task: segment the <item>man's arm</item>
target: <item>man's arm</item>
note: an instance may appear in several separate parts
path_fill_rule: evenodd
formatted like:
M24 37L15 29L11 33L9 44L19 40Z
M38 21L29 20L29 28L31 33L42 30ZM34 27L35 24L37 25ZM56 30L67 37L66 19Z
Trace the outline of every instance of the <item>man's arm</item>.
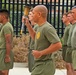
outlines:
M36 33L34 29L32 27L27 17L25 20L25 24L28 29L29 32L32 39L34 40L35 39L35 35Z
M11 35L12 34L5 34L6 46L6 53L5 58L5 62L10 62L10 51L12 48Z
M52 44L46 49L42 51L41 52L42 55L46 55L54 52L62 48L62 46L61 42L57 42L59 43Z
M40 58L41 56L50 54L62 48L62 46L61 42L57 42L59 43L52 44L47 48L41 51L35 50L32 51L33 56L36 58Z

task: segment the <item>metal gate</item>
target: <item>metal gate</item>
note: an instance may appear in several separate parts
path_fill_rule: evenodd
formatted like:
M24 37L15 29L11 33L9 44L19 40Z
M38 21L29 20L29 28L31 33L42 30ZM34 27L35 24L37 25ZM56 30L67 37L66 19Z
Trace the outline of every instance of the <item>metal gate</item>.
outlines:
M23 14L23 10L24 6L28 4L33 7L37 5L41 4L45 5L48 9L49 10L48 15L48 20L56 29L59 36L60 37L64 36L63 35L64 29L65 27L61 20L62 14L65 12L69 11L72 7L73 6L75 5L76 1L76 0L0 0L0 9L3 8L5 8L9 10L10 12L10 20L14 28L14 31L16 35L20 35L20 31L22 23L21 20Z

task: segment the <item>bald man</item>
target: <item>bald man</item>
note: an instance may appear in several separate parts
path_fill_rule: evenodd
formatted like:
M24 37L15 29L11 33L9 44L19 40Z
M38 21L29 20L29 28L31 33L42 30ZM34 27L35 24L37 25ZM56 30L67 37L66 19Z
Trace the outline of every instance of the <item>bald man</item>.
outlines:
M51 56L53 52L57 51L57 50L61 49L62 46L59 38L54 27L49 23L47 21L47 16L48 12L47 8L43 5L38 5L34 7L32 13L33 13L32 18L33 16L33 21L38 24L38 27L36 32L33 30L27 18L26 19L25 24L27 27L30 34L32 38L35 42L34 49L36 50L32 50L32 53L34 57L35 62L31 75L54 75L55 71L55 66L52 56Z

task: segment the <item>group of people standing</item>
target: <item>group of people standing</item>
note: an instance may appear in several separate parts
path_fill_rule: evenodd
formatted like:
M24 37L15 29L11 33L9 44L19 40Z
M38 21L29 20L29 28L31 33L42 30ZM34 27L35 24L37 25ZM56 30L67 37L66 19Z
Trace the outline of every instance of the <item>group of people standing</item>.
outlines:
M64 13L62 17L62 20L66 27L65 28L63 38L63 52L62 50L63 59L65 62L66 63L67 75L76 75L76 6L72 7L72 9L68 12Z
M36 6L31 10L30 11L28 17L29 18L23 17L22 16L22 21L26 26L29 32L30 36L30 40L28 49L29 53L28 54L29 61L28 65L32 68L29 68L29 70L31 73L31 75L54 75L55 71L55 66L54 61L52 57L52 53L56 51L61 49L62 47L62 45L60 39L57 34L57 32L53 26L48 22L47 21L48 8L47 10L46 6L42 5L38 5ZM13 28L9 21L9 14L8 10L3 9L1 10L0 11L0 23L2 23L2 26L0 28L0 75L8 75L9 73L9 69L13 68L13 54L12 49L13 33ZM62 20L64 24L65 23L66 26L63 38L64 43L63 44L63 59L66 61L67 75L76 75L75 70L76 72L76 68L75 61L76 63L75 57L76 53L75 48L76 43L75 41L76 23L76 16L75 18L76 14L76 7L73 7L71 11L67 13L63 14Z
M25 22L25 24L28 29L30 36L30 41L32 41L32 43L34 43L32 47L31 42L30 42L29 51L29 55L30 53L32 57L33 54L34 60L34 65L32 69L30 69L31 73L31 75L54 75L55 71L55 65L52 57L52 53L60 49L61 49L62 46L60 40L54 27L48 22L47 21L47 17L48 11L46 7L47 6L42 5L38 5L34 7L32 11L30 11L28 17L30 18L24 18L23 16L22 21L23 22ZM0 75L8 75L9 73L9 69L12 69L13 67L13 56L12 49L13 33L13 28L9 21L9 14L8 10L4 9L1 9L0 12L0 23L2 23L2 26L0 28ZM28 63L30 64L32 62ZM32 60L28 60L30 61ZM32 28L33 27L35 28Z

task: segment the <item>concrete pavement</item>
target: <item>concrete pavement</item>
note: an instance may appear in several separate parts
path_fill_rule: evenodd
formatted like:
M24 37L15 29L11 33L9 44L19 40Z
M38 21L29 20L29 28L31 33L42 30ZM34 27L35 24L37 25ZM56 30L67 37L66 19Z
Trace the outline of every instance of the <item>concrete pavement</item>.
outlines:
M10 70L9 75L31 75L31 74L28 70L27 64L23 63L14 63L14 68ZM55 75L66 75L66 70L64 69L61 70L57 69L56 70Z

